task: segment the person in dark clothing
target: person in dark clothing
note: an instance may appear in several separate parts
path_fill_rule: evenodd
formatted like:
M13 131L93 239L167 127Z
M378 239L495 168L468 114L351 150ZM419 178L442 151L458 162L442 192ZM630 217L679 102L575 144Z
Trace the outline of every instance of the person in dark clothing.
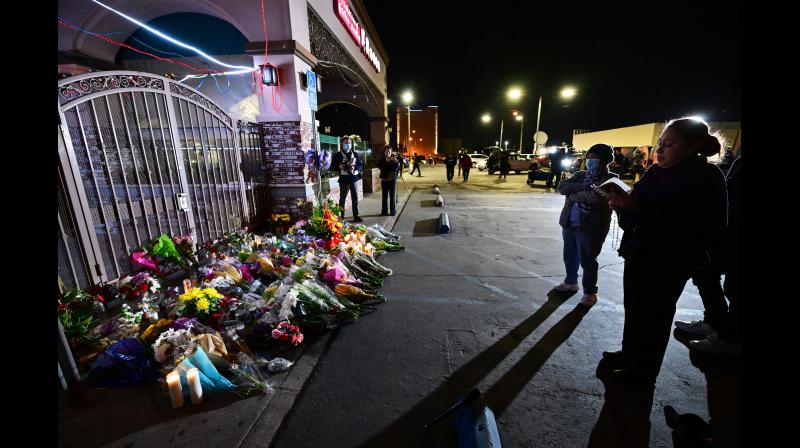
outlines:
M339 178L340 192L339 205L342 209L342 217L344 217L345 211L345 201L349 191L353 210L353 222L362 222L363 220L359 217L358 206L357 181L361 179L362 163L355 153L352 147L352 143L349 137L346 136L341 139L341 150L332 156L331 167L338 170L340 175Z
M423 156L418 156L416 152L415 152L413 156L413 160L414 166L410 174L413 176L413 174L416 170L418 172L418 176L421 177L421 163Z
M507 178L508 173L510 169L510 165L509 158L510 160L510 155L508 151L502 151L500 155L500 174L498 178L502 177Z
M388 209L392 217L396 215L396 178L399 165L393 154L392 149L390 145L386 145L384 157L379 160L377 164L380 171L381 186L382 192L382 201L381 216L385 216L389 215Z
M562 147L555 149L557 150L550 155L550 176L546 182L548 187L552 186L557 189L560 181L563 170L562 161L566 155L566 149Z
M727 227L725 231L724 262L725 276L724 293L730 303L728 312L716 329L716 334L709 335L703 340L690 341L690 347L707 354L718 355L739 355L741 340L741 283L742 279L741 264L741 201L742 197L741 153L740 149L740 155L732 164L727 174L726 181L728 200Z
M468 154L464 153L461 158L459 163L460 165L463 177L463 182L466 182L468 179L470 170L472 166L472 162L471 158Z
M578 266L583 267L583 296L579 304L592 307L597 301L597 285L598 265L597 261L610 226L611 212L607 199L593 189L592 185L599 185L616 175L608 171L607 166L613 159L613 151L610 145L596 144L589 149L586 156L587 171L579 171L570 178L560 183L557 191L566 197L559 221L564 241L563 255L567 274L564 282L554 288L559 292L578 291Z
M455 155L448 153L446 156L444 163L445 163L447 180L448 184L451 184L454 176L455 167L458 163L458 159Z
M686 283L706 256L711 241L725 229L726 197L724 176L717 167L707 162L706 157L716 154L720 148L719 140L710 133L706 122L685 118L671 121L660 136L656 150L658 164L651 167L635 185L630 195L617 192L611 194L609 205L618 212L620 226L624 231L619 253L625 260L623 280L625 319L621 352L603 352L604 359L615 367L608 375L618 380L653 385L659 373L668 342L677 301ZM652 278L655 270L659 278Z

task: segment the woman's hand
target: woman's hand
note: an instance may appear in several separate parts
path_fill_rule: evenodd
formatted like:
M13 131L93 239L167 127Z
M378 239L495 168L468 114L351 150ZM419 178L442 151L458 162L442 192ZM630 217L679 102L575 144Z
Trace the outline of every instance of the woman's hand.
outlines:
M631 210L636 208L636 202L628 195L615 192L612 192L609 197L609 204L611 208L615 210L620 209L626 209Z

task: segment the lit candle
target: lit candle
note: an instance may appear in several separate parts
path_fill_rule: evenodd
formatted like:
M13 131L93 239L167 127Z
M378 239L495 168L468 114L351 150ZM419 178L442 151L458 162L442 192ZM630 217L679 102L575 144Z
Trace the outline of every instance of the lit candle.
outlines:
M178 408L184 405L184 400L180 378L179 374L176 370L167 375L166 379L173 408Z
M190 397L193 404L197 404L201 403L203 399L202 397L203 393L199 375L199 370L196 368L191 368L186 371L186 379L188 384Z
M184 279L183 281L183 285L184 293L188 292L191 287L192 287L192 283L190 279Z

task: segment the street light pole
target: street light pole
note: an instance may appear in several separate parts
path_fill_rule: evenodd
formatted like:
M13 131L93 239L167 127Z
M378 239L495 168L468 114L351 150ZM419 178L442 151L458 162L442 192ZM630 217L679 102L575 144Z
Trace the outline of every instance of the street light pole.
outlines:
M520 130L520 142L519 146L518 151L521 155L522 151L523 139L524 116L521 115L520 118L521 127Z
M540 94L539 98L536 127L536 133L540 132L539 131L540 120L542 101L542 97ZM539 143L535 141L534 155L538 155L539 149Z
M501 144L503 141L503 126L504 120L501 120L500 138L499 141Z

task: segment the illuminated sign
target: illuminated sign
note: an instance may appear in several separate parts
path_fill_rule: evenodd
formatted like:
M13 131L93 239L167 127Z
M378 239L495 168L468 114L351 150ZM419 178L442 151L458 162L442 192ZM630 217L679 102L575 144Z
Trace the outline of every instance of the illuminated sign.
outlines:
M380 62L374 49L372 48L371 41L367 35L365 30L358 22L351 10L348 0L337 0L337 15L354 40L359 46L365 55L377 72L381 71L380 66Z

